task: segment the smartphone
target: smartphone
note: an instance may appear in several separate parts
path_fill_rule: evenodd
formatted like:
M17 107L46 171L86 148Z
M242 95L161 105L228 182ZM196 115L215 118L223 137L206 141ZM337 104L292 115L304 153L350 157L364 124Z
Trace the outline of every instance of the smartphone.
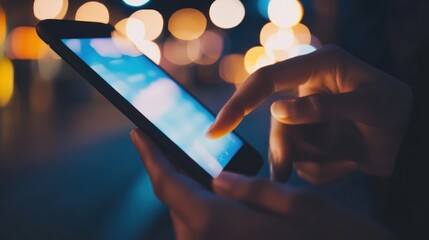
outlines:
M210 139L205 135L208 128L215 120L215 115L167 73L156 64L138 50L136 46L115 30L112 25L99 23L58 20L43 20L37 26L38 35L60 56L127 117L140 129L151 137L176 165L183 169L191 176L204 185L210 186L211 180L217 176L223 171L230 171L246 175L256 175L262 165L262 159L259 153L244 140L234 132L218 139Z

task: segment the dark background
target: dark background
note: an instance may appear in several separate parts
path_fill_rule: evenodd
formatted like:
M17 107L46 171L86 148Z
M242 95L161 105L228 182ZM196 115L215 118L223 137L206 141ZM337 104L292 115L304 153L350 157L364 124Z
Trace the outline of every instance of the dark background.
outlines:
M0 239L172 239L174 235L166 208L154 197L148 177L129 139L128 134L133 125L71 69L64 64L60 74L51 82L37 82L33 72L35 60L12 60L15 70L15 90L11 102L0 110ZM429 46L428 1L385 0L381 1L365 0L301 0L304 7L304 17L302 21L323 44L337 44L362 59L409 84L414 91L414 112L409 134L404 145L392 180L379 179L358 173L337 182L320 187L311 186L293 175L289 183L329 197L383 224L404 239L423 239L429 222L427 211L428 180L427 127L428 98L426 93ZM177 73L181 69L170 72L205 103L216 112L234 91L234 86L220 81L205 82L198 78L198 71L215 72L210 66L189 66L185 77ZM257 12L258 0L242 1L246 9L245 19L237 28L225 30L230 40L223 53L243 53L251 47L259 44L259 30L268 21ZM237 131L265 156L267 152L270 102L280 96L275 96L264 104L248 117ZM0 5L6 12L9 31L18 26L34 26L37 22L32 9L33 1L28 0L0 1ZM207 16L211 1L172 0L152 1L142 7L157 9L167 19L173 12L186 7L196 8ZM128 7L120 1L105 1L110 11L110 22L114 23L132 13L136 8ZM76 9L86 1L72 1L65 19L73 19ZM50 93L48 107L39 108L33 103L47 98ZM268 171L266 165L259 175L267 177ZM165 26L160 41L169 36ZM214 74L209 76L215 79L220 77Z

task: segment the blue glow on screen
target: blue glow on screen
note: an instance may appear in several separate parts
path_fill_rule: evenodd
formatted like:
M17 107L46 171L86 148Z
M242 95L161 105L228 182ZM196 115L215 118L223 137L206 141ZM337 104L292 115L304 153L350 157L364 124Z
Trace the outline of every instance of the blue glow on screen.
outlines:
M129 43L116 41L112 38L96 38L86 39L62 39L64 43L110 85L126 99L157 127L213 177L217 176L241 147L243 143L233 132L219 139L214 140L207 138L205 134L208 128L216 118L177 84L161 69Z

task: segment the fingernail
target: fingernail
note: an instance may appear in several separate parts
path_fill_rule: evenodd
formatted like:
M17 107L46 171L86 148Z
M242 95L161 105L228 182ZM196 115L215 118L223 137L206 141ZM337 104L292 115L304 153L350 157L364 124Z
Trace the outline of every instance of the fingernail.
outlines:
M213 181L213 183L216 187L224 189L228 189L232 188L233 185L242 180L243 180L244 177L234 173L228 172L221 172L218 177L216 177Z
M274 102L272 105L271 110L272 115L276 118L281 119L290 118L295 116L295 111L293 107L288 102L284 101L283 103L278 102Z
M213 132L212 134L213 125L211 125L208 129L206 133L206 136L210 138L213 138Z

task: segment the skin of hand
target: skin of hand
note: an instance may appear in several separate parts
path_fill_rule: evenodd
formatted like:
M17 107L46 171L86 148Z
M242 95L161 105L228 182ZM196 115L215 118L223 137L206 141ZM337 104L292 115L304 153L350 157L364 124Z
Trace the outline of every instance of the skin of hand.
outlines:
M307 55L301 56L259 69L246 80L220 111L215 122L206 135L214 139L220 137L235 129L242 119L273 93L292 89L298 94L294 98L279 100L271 104L271 125L269 155L272 179L279 181L286 181L293 166L300 177L314 184L323 184L343 177L357 170L373 175L388 176L392 173L399 148L407 129L412 105L412 92L406 84L360 60L336 46L327 46Z
M395 239L392 235L376 224L356 215L345 209L305 192L263 179L246 177L231 173L223 172L212 182L213 192L209 191L189 177L178 172L171 163L150 140L138 130L133 130L131 134L131 138L141 157L152 182L155 193L159 199L169 207L177 240L183 240L202 239L206 240L215 239L292 239Z

